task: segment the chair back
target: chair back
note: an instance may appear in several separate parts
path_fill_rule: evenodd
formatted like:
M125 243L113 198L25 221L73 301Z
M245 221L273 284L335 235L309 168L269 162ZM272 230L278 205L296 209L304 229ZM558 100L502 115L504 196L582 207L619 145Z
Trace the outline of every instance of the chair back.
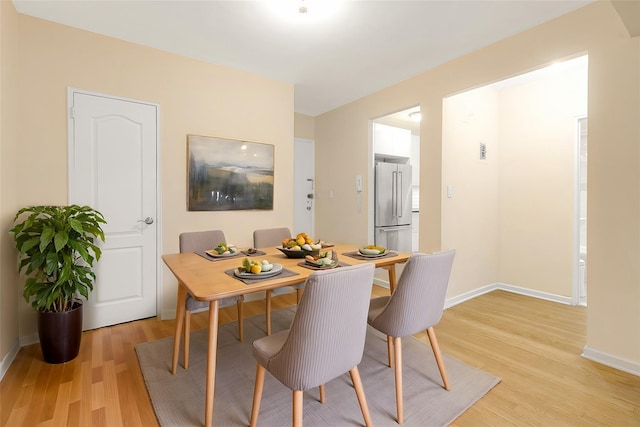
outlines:
M285 385L294 390L306 390L321 385L349 371L359 364L363 355L367 326L367 316L375 269L373 264L366 263L358 265L314 272L309 277L286 340L280 351L269 360L268 370Z
M210 230L206 231L188 232L179 234L179 240L180 252L200 252L212 249L216 247L221 243L226 243L224 232L221 230Z
M287 228L272 228L270 229L265 229L255 230L253 234L253 240L255 248L261 248L271 246L279 246L284 238L291 238L291 231Z
M405 337L427 329L437 324L441 319L452 266L455 255L455 250L431 254L414 254L407 262L400 277L395 291L382 311L376 318L371 321L371 325L377 329L383 330L388 335L396 337Z

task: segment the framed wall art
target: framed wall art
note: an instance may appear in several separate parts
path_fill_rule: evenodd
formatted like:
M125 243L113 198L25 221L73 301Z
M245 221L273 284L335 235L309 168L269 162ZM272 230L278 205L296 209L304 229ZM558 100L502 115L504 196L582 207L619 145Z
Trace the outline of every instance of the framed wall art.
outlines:
M193 211L256 210L273 210L274 161L274 146L268 144L193 135L187 135L188 165L188 210Z

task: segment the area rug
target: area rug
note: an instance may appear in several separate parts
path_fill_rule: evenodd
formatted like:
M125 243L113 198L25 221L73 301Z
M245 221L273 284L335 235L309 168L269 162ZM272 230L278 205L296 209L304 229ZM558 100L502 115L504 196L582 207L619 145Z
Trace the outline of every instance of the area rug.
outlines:
M452 391L445 391L430 346L412 337L403 338L404 426L446 426L500 382L499 378L469 366L445 354L443 356ZM162 427L204 425L204 416L207 337L207 329L192 332L189 370L183 370L181 361L176 376L170 373L173 337L137 345L136 350L143 375L158 421ZM252 341L264 336L264 315L245 319L244 343L237 340L237 324L233 322L222 325L219 332L214 410L214 426L248 426L250 417L256 366L252 353ZM397 426L395 401L394 370L387 367L387 352L386 337L369 326L363 359L359 368L373 423L377 426ZM304 426L334 426L365 425L349 375L345 374L326 384L326 404L320 404L318 390L314 389L304 393ZM269 427L291 425L292 392L267 373L258 424ZM272 331L288 329L295 312L293 307L272 312Z

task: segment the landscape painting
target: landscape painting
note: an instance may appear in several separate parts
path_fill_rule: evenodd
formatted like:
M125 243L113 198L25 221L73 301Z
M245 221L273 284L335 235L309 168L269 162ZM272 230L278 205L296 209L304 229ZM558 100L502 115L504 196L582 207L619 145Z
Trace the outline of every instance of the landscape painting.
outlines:
M274 161L274 145L194 135L187 135L188 155L188 210L193 211L256 210L273 210Z

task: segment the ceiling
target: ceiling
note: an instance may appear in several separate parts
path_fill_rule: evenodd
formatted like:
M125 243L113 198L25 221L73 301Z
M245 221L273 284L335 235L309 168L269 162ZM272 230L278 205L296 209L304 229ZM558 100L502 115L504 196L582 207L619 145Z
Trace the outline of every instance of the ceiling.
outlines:
M393 0L380 1L354 0L236 0L232 1L108 0L13 0L17 12L201 60L246 71L293 84L295 89L295 112L316 116L517 33L589 4L595 0L415 0L411 1ZM307 13L297 13L301 3L307 8Z

